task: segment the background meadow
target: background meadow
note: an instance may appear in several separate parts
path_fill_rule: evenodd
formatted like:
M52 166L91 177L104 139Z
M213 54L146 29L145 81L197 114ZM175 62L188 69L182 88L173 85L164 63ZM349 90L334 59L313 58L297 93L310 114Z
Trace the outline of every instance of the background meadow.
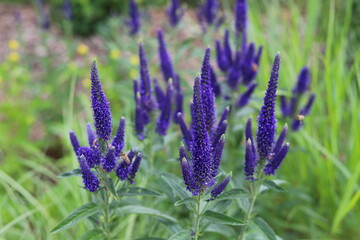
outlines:
M156 209L186 224L190 215L183 205L175 207L172 200L178 199L162 176L181 182L181 170L177 159L181 136L178 125L172 124L165 137L159 137L149 125L148 137L141 142L135 137L133 129L135 103L133 98L132 79L139 77L138 42L142 41L148 58L151 77L157 77L163 85L158 57L156 31L160 26L164 31L168 50L171 55L185 94L184 109L188 122L193 80L201 68L202 58L206 47L212 47L212 63L220 81L225 79L215 63L215 39L221 39L225 28L233 29L233 1L221 1L222 12L227 18L218 30L211 28L204 33L196 18L197 1L183 1L187 13L176 28L170 27L165 11L168 0L138 1L142 14L141 31L135 36L129 36L126 22L128 7L127 1L72 1L74 18L69 21L62 16L62 0L46 1L45 10L35 1L1 1L0 3L0 203L0 239L78 239L91 227L91 223L85 221L73 228L54 234L49 232L73 210L90 200L90 194L82 189L81 178L58 178L60 174L78 167L78 161L72 151L68 135L69 129L74 129L82 143L86 142L86 123L92 121L90 102L90 63L96 57L103 87L111 106L115 127L121 116L127 117L126 149L134 146L143 153L144 159L136 179L136 186L147 187L161 193L161 197L128 197L123 202L124 206L141 204ZM285 181L282 185L288 192L269 192L260 196L256 207L258 212L282 239L355 239L359 236L360 162L360 24L357 17L360 13L360 2L356 0L283 1L279 0L248 0L249 40L264 47L257 79L258 86L249 105L243 109L234 112L226 135L227 139L221 166L223 174L232 171L230 187L246 185L243 169L245 143L243 131L248 116L257 117L269 77L273 56L279 51L282 59L278 92L289 96L302 66L309 66L311 74L311 91L317 95L314 105L301 130L289 133L290 151L276 177ZM174 229L169 221L158 216L126 214L116 228L118 239L168 239ZM212 233L207 233L202 239L230 239L232 232L240 228L225 226L220 232L218 225L214 225ZM237 199L223 209L230 216L241 216ZM43 12L51 16L49 27L43 25ZM225 101L217 99L219 114L226 105ZM279 129L285 122L278 111Z

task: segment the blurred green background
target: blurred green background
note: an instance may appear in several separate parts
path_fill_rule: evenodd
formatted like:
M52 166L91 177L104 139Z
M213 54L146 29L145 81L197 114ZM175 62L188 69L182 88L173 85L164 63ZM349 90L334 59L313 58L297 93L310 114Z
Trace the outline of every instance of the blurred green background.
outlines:
M89 97L91 59L97 58L104 90L110 101L115 124L122 115L127 118L127 147L135 146L146 151L149 139L142 143L134 137L132 126L134 105L132 93L132 79L138 77L137 43L142 39L150 62L150 74L154 77L161 77L157 53L156 28L162 27L166 35L168 49L173 58L176 71L180 74L186 94L185 108L188 113L192 81L201 67L201 59L206 46L214 47L214 41L221 38L225 27L232 29L233 1L222 1L222 10L227 17L225 24L219 29L203 33L196 19L194 6L198 5L199 1L184 1L187 7L185 18L177 28L171 28L164 13L168 0L139 1L143 19L140 33L134 37L129 36L125 23L127 15L127 1L80 0L72 1L74 18L70 21L63 18L61 0L45 1L45 11L50 17L50 29L41 29L41 10L36 2L22 0L8 1L1 0L0 5L0 122L0 239L77 239L92 225L81 223L78 228L51 235L50 230L71 211L89 200L89 194L81 188L81 179L75 178L59 179L57 175L77 167L77 160L72 152L68 137L68 129L75 130L82 142L86 142L85 124L92 121ZM256 212L269 222L277 234L284 239L358 239L360 218L359 200L360 196L360 65L360 0L302 0L259 0L249 1L249 40L264 46L264 52L257 80L259 84L253 101L247 111L237 113L234 123L227 132L230 139L226 145L222 166L225 172L233 171L232 185L245 183L243 172L244 141L241 133L248 116L256 118L269 76L272 58L277 51L281 52L280 89L289 93L296 80L299 70L304 64L310 68L312 77L311 89L317 96L314 106L301 131L290 134L291 151L276 177L286 181L287 193L265 193L258 200ZM156 141L166 143L155 152L155 165L163 172L169 171L180 177L180 169L176 160L180 134L177 126L173 125L168 136L164 139L154 135ZM150 220L146 217L131 215L123 218L118 230L120 239L134 239L146 236ZM180 207L175 208L165 196L156 202L160 209L185 219L187 215ZM155 235L166 239L168 233L165 227L159 227ZM232 216L239 214L236 204L232 204L227 211ZM141 167L138 181L139 185L146 185L141 176L147 170ZM161 191L158 178L154 177L151 186ZM208 235L203 239L224 239L224 235ZM279 125L284 123L279 113ZM213 51L212 60L215 66L215 56Z

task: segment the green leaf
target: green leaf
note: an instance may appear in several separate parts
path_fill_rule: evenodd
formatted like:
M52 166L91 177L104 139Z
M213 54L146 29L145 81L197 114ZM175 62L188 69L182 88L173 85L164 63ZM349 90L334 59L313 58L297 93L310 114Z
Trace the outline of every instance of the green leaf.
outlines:
M177 206L188 203L192 203L194 202L194 198L190 197L183 199L175 202L174 205L175 206Z
M219 224L232 225L244 225L244 222L240 220L230 217L221 213L216 212L208 210L208 211L205 212L203 216L211 221L211 222Z
M191 239L191 235L189 230L183 230L185 231L178 232L171 236L168 240L186 240Z
M242 195L246 195L247 193L247 191L243 189L238 188L236 189L232 189L228 191L223 192L221 195L214 199L214 201L219 200L231 199L235 199Z
M216 212L222 212L226 210L232 202L232 200L228 200L227 199L223 200L215 201L213 205L212 203L212 207L211 209Z
M84 240L99 239L99 237L103 235L103 232L101 230L97 229L92 229L94 230L91 230L85 233L81 236L79 240Z
M114 182L111 177L107 177L106 180L105 184L106 184L107 187L111 193L114 197L116 199L118 199L118 196L116 192Z
M189 193L186 190L173 180L165 176L162 176L162 177L165 181L173 190L176 194L177 195L179 196L181 200L184 199L189 198L191 197ZM191 202L187 202L185 203L184 203L188 209L192 210L193 208L193 204Z
M136 187L126 187L118 190L117 192L119 196L154 196L159 197L157 196L162 196L161 194L157 192L146 188Z
M84 219L98 212L99 208L97 204L90 202L80 207L72 212L50 232L52 233L56 233L63 230L75 225Z
M177 183L173 180L165 176L162 176L162 177L165 181L175 192L181 199L184 199L190 197L190 195Z
M77 168L78 169L74 169L71 171L65 172L58 176L56 177L60 178L63 178L77 176L81 176L82 174L81 175L81 170Z
M265 235L269 240L276 240L276 236L274 231L262 218L258 217L256 217L253 221L260 229Z
M162 218L169 220L173 222L177 222L178 221L174 218L168 215L164 214L157 210L150 208L141 206L133 205L126 205L128 206L121 207L117 209L117 212L122 215L131 214L131 213L149 215L154 216Z
M215 224L210 224L205 230L206 232L210 232L217 233L223 235L227 237L226 239L234 239L234 237L236 234L233 228L225 225Z
M274 190L278 192L286 192L288 191L284 188L280 186L273 181L269 180L264 180L262 184L266 186L270 189Z

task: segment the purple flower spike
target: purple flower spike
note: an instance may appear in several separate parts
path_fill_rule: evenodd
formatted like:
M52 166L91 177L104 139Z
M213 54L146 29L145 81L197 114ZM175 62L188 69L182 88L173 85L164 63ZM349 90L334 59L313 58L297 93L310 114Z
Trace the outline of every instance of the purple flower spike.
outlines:
M192 192L194 196L198 195L199 191L198 192L197 187L194 181L193 174L193 172L186 158L182 158L181 162L181 166L183 178L188 191Z
M223 134L225 134L228 124L226 119L225 121L222 121L218 126L214 132L214 134L212 138L212 147L214 147L218 142L220 138Z
M246 177L247 180L254 180L253 176L255 171L255 168L257 164L257 159L253 150L253 144L250 138L249 138L246 143L245 160L245 166L244 170Z
M255 159L257 160L258 157L257 156L256 150L253 138L252 131L252 119L253 118L249 117L246 124L245 133L245 137L246 141L251 140L252 153Z
M230 64L226 55L221 46L221 44L219 40L216 40L216 50L217 64L218 66L222 72L227 72L230 66Z
M217 17L218 9L219 5L217 0L206 0L206 1L203 6L203 14L207 23L210 25L213 25L214 22Z
M289 143L286 143L276 155L267 163L264 169L264 173L267 175L274 175L276 170L280 165L287 154L289 149Z
M223 181L216 186L214 188L211 192L211 198L208 200L213 200L222 193L228 184L230 180L230 176L228 175Z
M246 54L245 55L242 61L242 67L243 83L246 85L252 81L256 74L258 69L257 65L253 62L255 51L255 47L254 43L250 43L250 44L247 48Z
M299 118L303 118L303 116L298 116L294 119L293 120L291 125L291 129L294 131L298 131L301 128L303 124L303 120Z
M213 180L211 173L211 169L213 168L211 154L211 145L209 139L208 133L206 129L206 125L201 87L200 77L198 76L195 80L194 86L192 114L192 135L193 139L191 149L193 164L195 176L195 180L198 187L199 192L201 192L209 186Z
M183 143L181 143L179 150L179 154L180 158L178 159L182 160L184 158L188 159L187 158L187 156L186 149Z
M257 144L258 151L260 156L265 160L269 159L273 146L275 137L276 125L275 107L276 95L279 74L280 62L280 56L278 53L275 57L270 78L264 99L264 103L261 109L258 119Z
M115 156L118 157L122 151L124 147L125 143L125 130L126 122L125 117L121 117L119 123L118 129L116 134L112 142L112 145L115 149Z
M236 52L236 56L233 64L229 71L228 77L227 81L229 86L234 90L236 90L238 86L240 77L241 75L241 53L242 52L238 51Z
M285 96L280 96L280 108L282 113L284 117L289 116L288 105L287 100Z
M298 94L300 95L304 93L308 90L310 83L310 72L308 68L307 67L303 67L300 72L297 82L294 88L293 87L293 92L294 94Z
M218 172L218 168L219 169L222 156L223 148L224 150L225 140L225 135L222 135L214 147L213 153L214 159L212 175L213 177L217 177L216 176Z
M232 51L230 43L229 34L229 30L227 29L225 30L224 39L224 52L228 61L229 65L231 65L233 61L232 60L233 56L232 58Z
M140 42L139 46L140 74L140 92L142 103L146 109L148 111L152 110L153 106L153 105L151 97L151 83L146 56L146 54L142 44Z
M221 95L221 89L217 79L217 77L215 73L215 72L211 66L210 66L211 82L211 86L213 90L213 92L216 97Z
M170 6L168 7L166 12L168 17L170 21L171 26L175 27L176 26L177 26L183 16L185 12L184 9L181 8L181 5L179 0L172 0Z
M170 124L171 120L172 97L173 95L173 84L171 79L168 83L166 96L165 98L165 102L162 109L161 108L161 113L159 118L157 122L157 127L156 129L157 133L163 136L165 136L168 128Z
M307 103L304 108L300 111L300 115L301 115L305 116L309 114L315 99L315 94L311 94Z
M254 91L257 86L257 85L258 84L254 83L252 84L248 87L248 88L240 97L237 103L237 107L241 107L239 108L246 106L249 102L252 95Z
M159 48L158 49L160 61L161 69L163 74L164 80L167 82L171 77L174 81L174 73L172 61L170 55L169 55L167 50L163 32L161 29L158 29L157 35L158 37Z
M143 111L140 104L138 104L136 105L135 114L135 132L139 139L142 140L144 139L144 124ZM140 101L140 95L138 92L137 97L138 101Z
M126 180L128 177L129 173L131 169L131 165L132 161L127 161L123 159L118 166L115 171L118 178L122 181Z
M101 154L99 154L99 152L87 147L80 147L78 150L78 156L84 156L85 159L89 167L92 168L99 165L100 163Z
M177 115L178 119L178 121L181 131L183 135L185 144L187 147L187 149L190 149L191 147L192 137L191 133L188 128L183 118L182 113L179 112Z
M298 104L298 96L293 96L290 100L289 107L288 105L288 110L289 116L291 116L295 114Z
M99 188L100 182L97 177L91 170L86 161L83 155L82 155L78 157L79 165L80 163L80 168L82 175L84 185L87 190L91 192L96 192Z
M245 130L245 134L246 142L249 138L253 143L252 128L252 119L250 116L247 121Z
M86 125L87 131L88 140L89 146L90 147L92 148L96 146L95 145L96 136L92 127L91 123L87 123Z
M133 183L134 185L134 179L138 170L139 169L142 158L142 154L139 152L136 156L135 160L134 161L131 165L131 167L128 175L128 179L132 185Z
M97 136L105 141L110 140L112 131L112 118L109 103L104 93L99 79L97 65L96 60L94 60L91 66L91 99L93 111L94 121Z
M153 79L154 85L155 94L157 102L157 103L160 109L164 108L163 107L164 102L165 104L165 94L158 82L159 81L155 78Z
M183 111L183 99L184 97L182 92L181 91L177 91L175 95L175 109L173 117L173 119L175 123L179 123L178 120L177 115L178 113L182 113Z
M136 2L133 0L129 0L129 19L127 22L128 25L130 29L130 34L133 35L137 34L139 32L140 28L140 16Z
M116 158L114 154L115 153L115 149L114 147L110 147L108 150L107 154L105 156L102 161L102 167L106 172L110 172L115 168L116 164Z
M237 0L235 8L235 26L236 32L237 34L241 33L245 33L247 30L247 5L246 0Z
M215 111L215 98L211 84L210 56L211 52L210 48L206 48L205 55L203 61L201 75L201 88L202 92L201 93L202 97L203 109L205 115L206 127L208 131L212 130L213 124L214 124L216 120Z
M77 152L80 147L80 144L75 133L73 131L69 131L70 140L74 151L77 155Z
M282 131L278 138L274 147L273 151L272 151L275 156L278 152L279 152L282 147L286 137L288 131L288 127L286 123L285 126L284 126Z

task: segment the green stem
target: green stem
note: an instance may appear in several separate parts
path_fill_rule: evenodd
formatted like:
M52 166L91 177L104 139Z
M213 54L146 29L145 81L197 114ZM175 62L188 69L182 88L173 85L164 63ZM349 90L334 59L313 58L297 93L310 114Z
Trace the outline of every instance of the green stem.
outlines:
M106 194L104 205L104 223L104 231L106 239L108 240L112 239L110 237L110 230L109 225L110 221L109 212L109 194Z
M261 184L261 181L259 181L261 179L262 175L261 171L262 167L261 165L256 175L256 179L257 181L253 181L251 184L250 188L251 194L251 201L250 206L246 214L245 219L245 224L241 229L240 236L239 234L238 240L243 240L244 236L248 226L250 219L251 221L252 211L253 211L256 200L259 193L260 188Z
M194 239L197 240L198 240L199 234L199 228L201 216L200 209L201 197L199 193L198 197L195 198L196 202L195 200L194 223Z

